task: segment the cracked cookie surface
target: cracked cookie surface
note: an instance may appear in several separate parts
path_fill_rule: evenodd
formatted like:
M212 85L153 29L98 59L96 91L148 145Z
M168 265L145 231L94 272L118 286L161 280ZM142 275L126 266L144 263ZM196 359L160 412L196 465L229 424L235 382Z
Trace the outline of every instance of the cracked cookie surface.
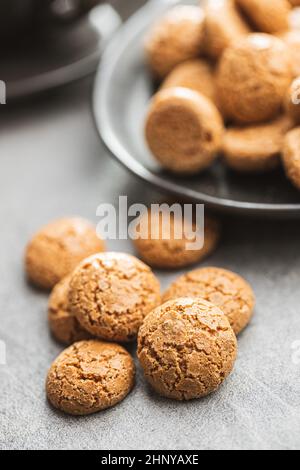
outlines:
M27 246L25 257L25 267L28 278L34 284L41 288L50 289L64 277L73 271L77 264L85 258L95 253L104 251L105 247L104 242L97 236L95 227L86 220L79 218L65 218L54 221L42 228L31 240Z
M135 339L139 328L147 314L161 303L160 285L150 268L133 256L121 253L103 253L91 257L85 260L77 267L72 276L70 284L69 298L71 309L82 326L94 336L111 341L131 341Z
M240 276L232 272L219 268L209 267L192 271L182 276L172 284L162 297L164 302L181 297L199 297L208 301L220 308L228 319L235 333L238 334L247 326L252 317L255 301L255 297L251 286Z
M119 345L93 340L77 342L64 351L60 355L53 363L49 371L46 382L47 396L50 402L55 408L72 415L88 415L105 409L115 405L125 398L132 388L134 384L135 369L133 361L129 353Z
M145 377L156 391L163 396L178 400L187 400L203 397L217 390L233 369L237 354L237 342L236 337L226 317L219 308L201 299L181 298L165 303L147 316L139 332L138 339L138 357L144 371Z

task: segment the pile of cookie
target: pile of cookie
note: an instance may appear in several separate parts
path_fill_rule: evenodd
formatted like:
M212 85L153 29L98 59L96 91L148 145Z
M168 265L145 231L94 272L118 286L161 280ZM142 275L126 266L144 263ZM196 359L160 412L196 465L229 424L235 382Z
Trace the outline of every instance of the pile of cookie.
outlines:
M156 391L163 396L178 400L186 400L203 397L218 389L233 369L237 355L237 335L247 326L251 319L255 303L253 291L248 283L238 275L223 269L203 267L187 273L175 281L162 296L159 281L149 265L170 268L184 267L204 259L216 248L219 238L219 224L213 219L206 219L205 242L203 247L187 253L185 239L165 238L162 229L158 227L159 236L154 240L144 232L143 239L135 241L137 252L148 264L132 255L105 251L105 244L92 224L82 218L67 218L55 221L42 228L27 245L25 257L25 268L28 279L36 286L48 290L52 289L49 302L49 326L55 339L68 346L53 363L48 373L46 383L47 397L54 407L64 412L75 415L86 415L114 406L126 397L133 387L135 379L135 369L134 360L122 344L137 341L137 355L147 380ZM150 213L145 215L153 225L161 222L152 221ZM173 219L172 226L185 221Z
M221 154L225 164L234 171L251 173L264 172L283 166L287 176L296 187L300 189L300 113L300 15L300 0L207 0L203 7L192 5L179 5L170 10L153 26L146 39L145 48L147 63L156 80L160 85L149 106L145 128L146 140L151 151L163 168L176 174L194 174L207 169Z

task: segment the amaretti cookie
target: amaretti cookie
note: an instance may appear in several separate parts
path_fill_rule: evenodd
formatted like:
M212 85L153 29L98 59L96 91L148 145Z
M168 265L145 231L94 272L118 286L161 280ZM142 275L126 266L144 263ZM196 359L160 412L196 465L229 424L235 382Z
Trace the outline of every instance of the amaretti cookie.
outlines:
M289 30L289 14L291 10L291 6L288 0L235 0L237 4L241 9L245 15L252 23L257 31L273 34L279 32Z
M152 153L164 168L178 174L193 174L205 169L214 161L221 147L224 128L222 118L215 105L201 94L186 88L172 88L159 91L154 97L151 103L146 120L145 133L147 142Z
M28 278L32 283L41 288L50 289L73 270L80 261L89 256L95 253L105 251L105 246L104 241L98 238L95 227L86 220L79 218L65 218L54 221L42 228L31 240L26 248L25 261L25 267Z
M91 338L90 334L82 328L75 316L71 313L69 302L69 292L71 275L68 275L59 282L54 288L49 299L48 312L48 318L50 330L56 339L60 342L69 345L78 341Z
M134 384L135 369L133 361L129 353L119 345L92 340L76 343L61 353L51 366L47 377L46 386L47 396L50 402L55 408L72 415L88 415L112 407L124 399L131 390Z
M161 301L159 282L149 267L134 257L123 253L103 253L91 257L85 260L77 267L72 276L70 283L69 299L72 313L76 316L82 327L94 336L111 341L125 342L134 340L145 316L157 306Z
M204 245L200 248L192 249L191 244L196 244L198 234L196 225L189 221L173 216L165 223L162 216L155 216L150 212L145 214L140 224L140 238L134 241L135 247L140 257L149 265L156 268L167 269L177 269L199 262L211 254L216 249L220 236L220 226L216 220L210 217L205 217L204 230ZM179 240L175 237L179 232L183 235Z
M144 371L145 376L151 385L160 395L177 400L188 400L203 397L217 390L233 369L237 354L237 342L236 337L226 317L219 308L204 300L200 299L183 298L167 302L147 316L139 332L138 339L138 357Z
M300 77L299 77L293 81L287 94L286 103L286 109L287 113L295 124L296 125L300 125Z
M248 24L244 20L237 9L234 0L209 0L207 3L205 11L204 30L204 40L203 45L204 53L209 57L213 59L219 59L226 48L240 40L242 38L250 34L251 30Z
M274 121L264 124L260 124L243 127L236 127L228 128L224 136L223 149L225 163L234 170L241 172L264 172L272 170L280 166L281 162L281 153L283 142L285 135L293 126L292 120L286 116L282 116Z
M285 170L287 176L296 188L300 189L300 126L291 131L287 134L284 142L283 153L283 161Z
M184 61L198 57L201 53L203 40L203 26L204 16L203 11L199 6L185 5L180 5L173 8L164 15L153 27L146 40L145 47L146 57L148 64L156 77L161 79L167 76L172 70L177 65Z
M162 297L164 302L181 297L199 297L208 301L220 308L228 319L235 333L238 334L247 326L252 317L255 303L255 297L252 289L248 282L237 274L224 269L212 267L206 267L189 272L182 276L172 284Z
M252 123L264 121L274 118L281 108L285 96L292 79L291 61L288 48L282 40L267 34L258 33L250 35L245 39L230 47L225 51L221 59L217 76L217 90L222 109L228 117L239 123Z
M280 35L280 37L286 44L289 50L289 55L290 53L291 59L293 77L296 78L300 76L300 31L289 31L285 33Z
M188 88L200 93L212 101L216 103L215 75L213 66L207 61L203 59L194 59L183 63L174 68L174 69L166 78L162 85L162 89L178 87Z

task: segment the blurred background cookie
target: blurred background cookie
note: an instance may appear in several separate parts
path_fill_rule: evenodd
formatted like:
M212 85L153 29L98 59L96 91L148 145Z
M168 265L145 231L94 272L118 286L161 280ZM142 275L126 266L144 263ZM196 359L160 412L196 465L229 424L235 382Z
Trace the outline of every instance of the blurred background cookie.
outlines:
M288 114L295 124L296 125L300 125L300 77L299 77L293 81L288 91L285 106L287 114Z
M283 149L283 162L285 170L287 176L297 189L300 189L300 128L298 127L288 133L285 138Z
M237 4L248 19L257 31L273 34L279 32L289 30L289 15L291 10L291 6L288 0L235 0Z

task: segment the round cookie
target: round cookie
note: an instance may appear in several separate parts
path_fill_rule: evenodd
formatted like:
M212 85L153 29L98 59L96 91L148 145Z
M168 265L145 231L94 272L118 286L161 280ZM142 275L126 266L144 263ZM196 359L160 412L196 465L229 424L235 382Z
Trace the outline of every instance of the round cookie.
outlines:
M218 96L222 109L228 117L237 122L247 124L266 121L274 118L281 108L285 96L292 79L292 72L291 61L288 48L282 40L274 36L259 33L250 35L245 39L226 49L221 59L216 80Z
M293 122L286 115L266 124L261 124L244 127L235 127L227 129L224 137L223 146L224 159L228 167L236 171L243 172L263 172L270 171L280 166L281 162L281 152L285 134L293 127Z
M251 286L240 276L232 272L220 268L208 267L192 271L182 276L172 284L163 297L164 302L181 297L199 297L208 301L220 308L228 319L235 333L238 334L246 327L252 318L255 302L255 297Z
M165 223L161 213L159 217L155 216L150 212L145 215L141 221L140 226L141 237L133 242L141 258L149 265L156 268L167 269L178 269L198 262L208 256L215 250L220 238L220 227L215 219L208 217L205 218L204 232L204 247L191 250L189 244L196 243L197 239L196 228L195 224L190 226L187 234L187 220L184 225L184 220L173 217ZM182 233L182 238L177 239L175 234ZM155 236L158 231L158 237Z
M125 342L134 340L137 335L139 328L147 314L160 304L161 300L159 283L149 267L134 257L126 254L118 253L103 253L91 257L85 260L77 267L72 276L70 284L69 298L71 310L85 330L97 337L111 341Z
M138 357L146 378L154 389L162 396L178 400L189 400L203 397L217 390L233 369L237 354L237 342L236 337L226 317L218 308L202 299L181 298L166 303L147 316L139 332L138 339Z
M52 365L47 376L46 387L48 400L55 408L72 415L88 415L112 407L124 399L131 390L134 384L135 368L132 358L126 350L119 345L94 340L77 342L61 353Z
M293 81L288 92L285 105L287 113L296 125L300 125L300 77L299 77Z
M206 55L214 60L219 59L226 48L240 40L242 38L250 34L251 30L237 10L234 0L210 0L207 4L205 11L203 49Z
M203 26L204 16L203 11L200 7L189 5L180 5L173 8L164 15L154 26L149 33L145 45L146 59L151 69L156 77L161 79L166 77L172 70L177 65L187 60L195 58L199 56L202 48L203 38Z
M300 31L289 31L285 33L280 35L280 38L284 41L287 46L289 50L289 53L291 57L291 61L292 67L293 77L296 78L300 76Z
M283 151L283 162L285 170L287 176L297 189L300 189L300 126L291 131L287 134L284 142Z
M186 88L171 88L160 91L156 94L151 103L146 121L145 132L148 145L153 154L163 167L174 173L181 174L193 174L204 170L214 161L221 146L224 128L221 115L214 104L201 94Z
M75 342L91 338L90 334L82 328L75 316L71 313L69 303L69 292L71 275L69 275L62 279L54 288L49 299L48 314L48 318L50 329L55 338L60 342L69 345Z
M289 15L291 10L291 6L288 0L236 0L237 4L245 15L251 22L258 31L272 34L288 30L289 28Z
M216 103L217 101L216 97L215 82L214 84L215 78L213 66L208 61L201 59L194 59L178 65L168 76L163 83L161 89L164 89L178 87L188 88L198 92L205 96L207 98Z
M31 240L27 246L25 257L25 267L28 278L32 283L41 288L50 289L57 283L67 275L73 271L77 264L85 258L95 253L105 251L105 246L103 240L99 239L96 233L95 227L86 220L79 218L67 218L57 220L43 227Z

